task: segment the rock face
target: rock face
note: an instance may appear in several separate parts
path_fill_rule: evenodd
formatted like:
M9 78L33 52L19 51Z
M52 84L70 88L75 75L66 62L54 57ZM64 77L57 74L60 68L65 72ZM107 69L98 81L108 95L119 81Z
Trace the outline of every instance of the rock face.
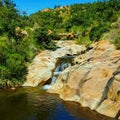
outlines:
M58 57L59 58L69 54L72 55L76 54L80 54L81 52L86 50L86 48L84 46L76 45L75 42L71 41L59 41L56 43L59 48L55 51L48 51L48 50L40 52L34 59L32 63L28 69L27 81L22 85L25 86L31 86L33 87L44 84L44 83L52 77L52 73L55 68Z
M93 48L84 54L78 56L74 59L74 63L76 63L76 65L70 67L64 70L59 76L56 82L48 91L48 92L52 93L56 93L60 95L60 97L64 100L79 102L82 106L87 107L98 112L107 116L113 117L120 118L120 52L119 50L115 50L115 47L107 41L101 41L97 43L91 45L91 48Z

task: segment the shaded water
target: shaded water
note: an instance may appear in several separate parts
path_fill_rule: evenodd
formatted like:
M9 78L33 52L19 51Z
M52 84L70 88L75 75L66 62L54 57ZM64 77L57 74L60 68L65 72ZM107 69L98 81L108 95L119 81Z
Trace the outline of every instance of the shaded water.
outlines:
M60 100L58 96L46 93L45 91L41 90L38 88L19 88L18 90L12 91L0 90L0 120L113 120L113 119L106 117L96 113L96 112L91 111L86 108L81 108L80 105L72 102L67 102Z

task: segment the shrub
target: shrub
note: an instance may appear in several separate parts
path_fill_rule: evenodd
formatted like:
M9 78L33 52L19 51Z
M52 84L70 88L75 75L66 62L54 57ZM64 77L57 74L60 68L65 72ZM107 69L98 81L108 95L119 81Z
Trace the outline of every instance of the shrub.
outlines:
M120 49L120 36L116 37L113 41L114 46L115 45L117 49Z
M39 28L34 31L33 39L35 39L36 43L38 43L41 49L53 49L53 51L56 47L55 44L52 39L53 39L54 35L53 37L53 34L48 34L48 30L45 28Z
M80 37L75 41L79 44L81 44L86 46L87 48L92 42L91 40L90 42L89 36L82 36Z
M89 34L90 40L94 41L98 41L103 33L107 32L108 30L108 26L104 24L100 24L96 27L93 27L90 32Z

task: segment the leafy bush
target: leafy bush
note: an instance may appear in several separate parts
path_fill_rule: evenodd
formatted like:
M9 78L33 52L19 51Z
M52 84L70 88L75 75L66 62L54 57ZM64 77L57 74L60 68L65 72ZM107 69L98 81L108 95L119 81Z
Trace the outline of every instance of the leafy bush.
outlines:
M79 37L76 41L77 41L77 44L81 44L86 46L87 47L92 43L89 39L89 36L83 36Z
M117 47L115 48L120 49L120 36L118 36L113 40L113 44Z
M100 24L96 27L93 27L90 32L89 35L91 41L98 41L103 33L107 32L109 29L107 28L109 27L104 24Z
M26 24L27 25L26 21L30 23L29 19L24 16L23 17L15 7L15 4L10 0L4 0L0 1L0 40L0 88L5 87L12 87L21 83L25 80L25 76L27 73L27 63L31 61L33 58L35 54L35 51L33 51L31 46L33 46L35 49L35 44L31 41L29 40L28 36L22 35L22 28L24 28ZM19 28L19 34L16 33L16 28Z
M39 28L35 30L33 36L33 37L36 41L37 45L38 43L41 49L48 49L55 50L56 48L55 44L52 39L54 38L53 34L48 34L48 30L45 28Z

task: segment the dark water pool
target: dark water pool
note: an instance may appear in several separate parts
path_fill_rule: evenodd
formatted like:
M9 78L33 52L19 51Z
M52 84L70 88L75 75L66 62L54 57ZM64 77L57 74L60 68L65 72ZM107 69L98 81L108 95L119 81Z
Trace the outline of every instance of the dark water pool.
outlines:
M0 91L0 120L113 120L113 119L106 117L103 116L86 108L81 108L80 105L72 102L67 102L60 100L58 96L46 93L46 92L41 90L38 88L20 88L13 91L1 90Z

